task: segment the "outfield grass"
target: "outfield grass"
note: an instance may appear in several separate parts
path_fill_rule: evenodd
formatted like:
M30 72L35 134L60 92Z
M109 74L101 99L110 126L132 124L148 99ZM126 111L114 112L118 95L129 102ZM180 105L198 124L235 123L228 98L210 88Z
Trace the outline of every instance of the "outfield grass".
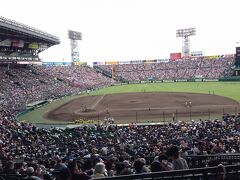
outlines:
M240 102L240 82L176 82L174 83L158 83L138 84L134 84L118 86L113 86L98 90L90 93L90 95L99 95L115 93L143 92L183 92L213 94L228 97ZM56 100L49 104L45 106L39 108L24 115L20 117L20 120L24 120L28 122L37 123L56 124L60 123L52 120L44 118L43 114L52 110L59 106L79 97L78 95L73 97L66 97L62 99ZM67 123L67 119L66 122L61 123Z
M98 90L98 91L92 93L90 94L97 95L105 94L118 93L141 92L145 92L143 91L150 92L183 92L200 93L209 94L209 93L222 96L228 97L240 102L240 82L176 82L174 83L158 83L138 84L134 84L118 86L113 86Z

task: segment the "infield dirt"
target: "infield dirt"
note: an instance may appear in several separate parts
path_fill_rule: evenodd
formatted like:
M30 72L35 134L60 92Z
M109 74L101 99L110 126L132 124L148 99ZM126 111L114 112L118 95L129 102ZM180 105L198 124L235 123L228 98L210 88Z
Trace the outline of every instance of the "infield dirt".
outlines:
M204 94L188 93L182 93L164 92L152 93L144 92L142 93L109 94L100 96L84 96L69 102L44 115L46 118L58 121L72 121L81 119L102 120L109 117L113 117L116 122L122 122L151 121L169 117L176 119L180 117L196 117L207 116L215 114L221 114L225 112L230 113L236 113L239 109L239 104L237 101L221 96ZM187 101L189 105L185 105Z

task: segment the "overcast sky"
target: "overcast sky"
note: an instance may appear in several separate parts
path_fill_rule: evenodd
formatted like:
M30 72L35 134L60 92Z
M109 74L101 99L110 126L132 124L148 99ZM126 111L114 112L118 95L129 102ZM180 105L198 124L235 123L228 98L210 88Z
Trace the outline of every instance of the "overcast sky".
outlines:
M45 61L70 61L70 41L67 37L67 30L73 30L81 32L83 39L79 42L80 60L89 62L98 61L120 60L155 59L169 58L169 54L173 52L181 52L182 40L176 37L176 29L196 27L196 36L191 37L191 51L204 51L206 55L228 54L235 53L236 42L240 41L240 29L239 18L240 0L66 0L41 0L37 1L29 0L1 0L0 11L0 15L40 29L60 37L61 44L50 48L40 54L40 57Z

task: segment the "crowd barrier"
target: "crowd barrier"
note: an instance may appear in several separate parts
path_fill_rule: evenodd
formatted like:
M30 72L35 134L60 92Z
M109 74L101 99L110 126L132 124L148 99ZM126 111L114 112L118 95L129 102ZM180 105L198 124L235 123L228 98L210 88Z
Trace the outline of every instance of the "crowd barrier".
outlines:
M146 173L140 174L126 175L111 177L101 178L108 180L117 180L124 179L133 180L140 179L138 180L151 179L156 179L154 180L163 179L179 179L186 180L184 179L191 180L218 180L224 177L224 180L234 180L240 179L240 154L217 154L213 155L193 155L183 156L188 162L190 169L188 170L180 170L170 171L158 172ZM0 173L0 180L7 180L9 179L20 180L23 178L19 175L3 174ZM82 161L89 160L94 161L99 158L80 158L76 160L80 162ZM216 161L217 159L217 164L215 164L211 167L205 167L212 161ZM146 157L146 162L148 163L153 161L154 157ZM55 171L51 173L55 176L58 176L59 171ZM100 157L105 160L109 157Z
M202 167L210 166L215 165L219 163L223 164L224 165L239 165L240 163L240 154L221 154L213 155L209 154L211 155L199 155L197 156L193 155L189 155L184 157L187 161L189 165L189 167L195 168Z
M99 180L120 180L124 179L131 180L148 180L152 179L156 180L165 179L171 180L169 179L188 180L236 180L240 178L240 165L229 165L225 166L221 166L202 168L197 168L186 170L180 170L170 171L160 172L144 173L140 174L128 175L117 176L113 177L99 178Z
M0 172L0 180L20 180L24 179L21 175L11 174L1 174Z
M195 180L235 180L240 179L240 154L217 154L215 155L197 155L183 156L188 162L190 169L186 170L163 171L159 172L142 173L140 174L124 175L111 177L99 178L102 180L119 180L123 179L134 180L148 180L152 179L157 180L164 179ZM99 158L82 158L77 160L79 162L87 160L95 161ZM213 164L210 168L205 166L211 162L209 161L214 161L218 159L218 164ZM152 162L155 157L146 157L146 162ZM59 171L55 171L52 173L56 176L58 175ZM107 158L101 157L102 159L106 160Z
M188 162L189 168L201 168L209 166L215 166L221 163L221 164L226 165L240 165L240 154L236 153L237 154L230 153L232 154L218 154L200 155L193 155L181 156ZM89 160L93 162L93 163L98 160L98 157L93 158L95 157L89 158L80 158L76 160L80 162L84 161ZM153 162L155 157L151 156L146 156L145 159L148 166ZM100 157L104 160L109 160L109 157ZM77 149L70 149L71 151L75 151ZM215 164L216 163L218 164Z

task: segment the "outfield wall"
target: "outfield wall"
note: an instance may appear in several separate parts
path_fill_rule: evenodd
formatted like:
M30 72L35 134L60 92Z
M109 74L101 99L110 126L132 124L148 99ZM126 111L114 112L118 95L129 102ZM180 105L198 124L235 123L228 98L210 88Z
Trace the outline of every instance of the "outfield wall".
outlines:
M210 79L198 78L194 78L192 79L179 79L163 80L148 80L142 81L144 80L136 81L126 81L121 84L137 84L152 83L157 83L172 82L217 82L220 80L218 79ZM239 80L240 82L240 79Z

